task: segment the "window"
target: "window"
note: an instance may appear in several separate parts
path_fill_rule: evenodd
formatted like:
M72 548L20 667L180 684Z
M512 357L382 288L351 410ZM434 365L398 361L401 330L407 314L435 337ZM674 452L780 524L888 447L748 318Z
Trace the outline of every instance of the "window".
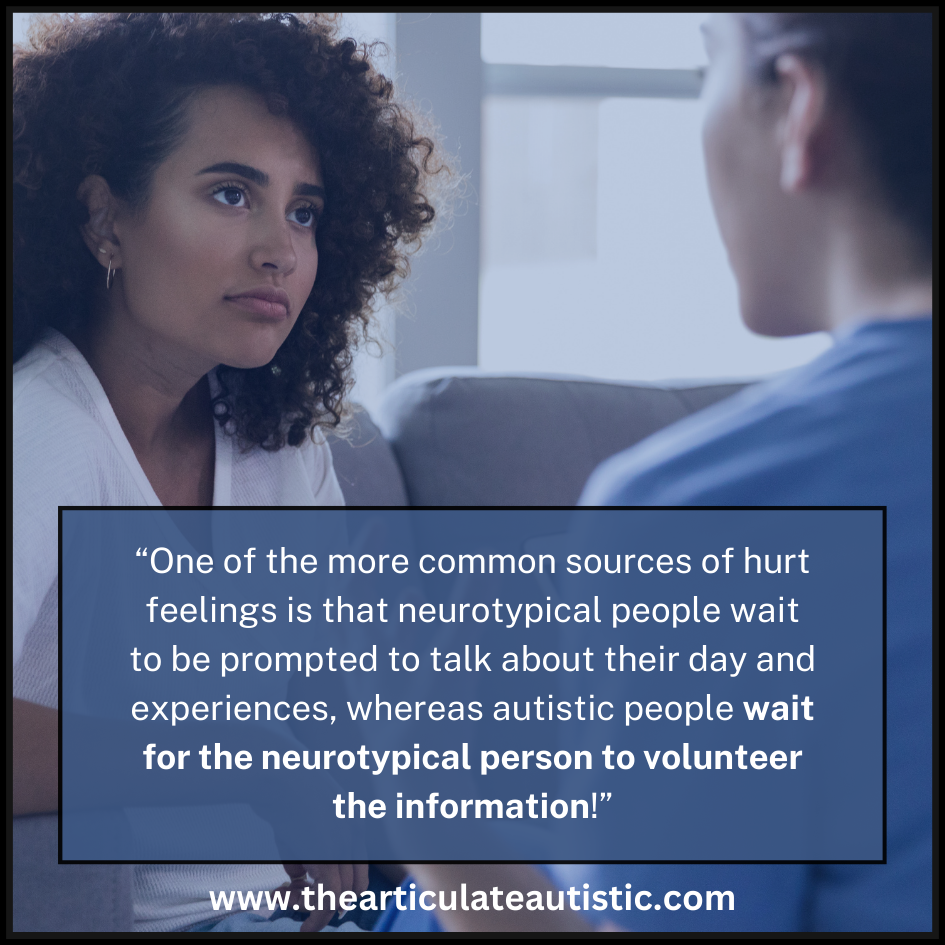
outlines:
M561 66L591 66L678 69L691 69L707 63L699 29L705 13L484 13L482 17L481 40L483 62Z
M824 334L791 339L768 339L751 334L739 321L735 284L712 215L702 163L700 140L699 68L706 62L698 29L703 13L484 13L481 36L483 71L479 366L487 370L553 372L632 380L753 377L802 364L830 345Z

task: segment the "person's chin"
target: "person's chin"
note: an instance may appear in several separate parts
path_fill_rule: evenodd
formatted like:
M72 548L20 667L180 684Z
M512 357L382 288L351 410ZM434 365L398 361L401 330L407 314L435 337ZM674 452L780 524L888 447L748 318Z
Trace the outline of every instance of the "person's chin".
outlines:
M791 332L785 332L775 323L773 323L771 319L752 311L747 312L742 310L742 320L744 324L753 334L764 337L781 337Z
M270 356L268 359L262 358L250 358L232 357L221 360L221 364L227 367L243 370L251 370L263 367L270 363L274 359Z
M263 349L259 347L239 350L231 350L221 354L220 363L232 368L244 370L250 370L263 367L271 363L278 350L278 346L267 346Z
M285 340L287 333L270 331L255 333L253 337L241 338L231 338L224 351L220 351L220 362L230 367L247 370L263 367L270 364Z
M811 312L806 311L795 306L784 306L785 291L780 290L772 293L761 293L749 299L747 292L742 292L740 300L740 312L743 323L753 333L761 336L776 338L798 336L821 330Z
M801 336L823 330L823 328L815 324L808 324L802 318L778 317L747 317L743 314L743 321L748 329L753 333L762 337L777 338L784 338Z

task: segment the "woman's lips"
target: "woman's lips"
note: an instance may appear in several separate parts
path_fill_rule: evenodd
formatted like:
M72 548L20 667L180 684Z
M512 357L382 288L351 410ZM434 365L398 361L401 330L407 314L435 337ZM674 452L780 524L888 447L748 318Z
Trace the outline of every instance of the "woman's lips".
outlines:
M226 297L227 301L231 302L247 311L267 319L276 320L285 320L289 314L289 301L287 293L278 289L266 288Z

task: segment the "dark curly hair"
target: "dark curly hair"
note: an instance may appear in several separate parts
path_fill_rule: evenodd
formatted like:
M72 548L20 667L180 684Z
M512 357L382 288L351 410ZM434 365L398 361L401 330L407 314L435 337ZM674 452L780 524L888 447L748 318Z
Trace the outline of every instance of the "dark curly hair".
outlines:
M392 83L372 67L367 48L337 37L334 19L321 15L238 13L111 13L49 16L32 23L29 46L14 49L12 135L13 185L13 358L20 358L50 325L68 331L91 318L94 282L101 276L79 233L89 214L76 192L87 175L102 175L116 195L134 208L146 203L154 171L184 137L189 103L197 92L212 85L239 85L262 95L271 113L289 117L318 150L328 200L316 234L320 264L314 287L289 336L269 366L244 370L221 365L216 370L223 392L213 405L216 418L245 443L271 450L302 443L314 428L339 423L354 344L366 338L372 300L378 290L388 293L407 272L407 257L435 218L429 192L436 175L449 169L430 136L419 133L415 116L394 101Z

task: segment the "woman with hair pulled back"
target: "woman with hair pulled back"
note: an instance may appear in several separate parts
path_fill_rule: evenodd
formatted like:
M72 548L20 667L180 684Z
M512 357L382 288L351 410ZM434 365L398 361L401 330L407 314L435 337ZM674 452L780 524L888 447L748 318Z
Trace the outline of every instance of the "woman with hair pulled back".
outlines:
M14 797L14 814L51 811L57 808L57 506L343 505L323 431L342 418L354 344L366 336L373 297L391 291L407 272L407 256L434 221L431 191L445 163L368 58L368 50L337 36L333 20L322 15L233 13L110 13L34 18L29 44L14 49L13 103ZM135 918L138 931L179 931L213 918L208 889L272 889L287 878L278 866L149 866L135 868ZM366 886L366 866L313 866L312 875L337 892ZM302 930L317 930L331 915L314 912ZM307 881L302 866L289 868L296 887Z
M932 932L935 895L932 863L933 755L932 643L933 321L934 14L930 12L816 12L716 13L705 26L710 63L705 85L704 154L715 215L737 280L742 318L753 331L775 337L830 330L835 346L812 363L683 420L603 464L587 484L581 503L594 506L886 505L887 629L886 674L886 864L880 865L551 866L543 873L521 866L415 866L415 879L428 889L544 889L550 885L603 891L611 905L593 912L443 912L438 921L451 930L589 931L593 928L647 932ZM616 910L628 883L636 900L634 911ZM718 899L713 910L707 890L732 893ZM393 918L394 931L411 921Z

